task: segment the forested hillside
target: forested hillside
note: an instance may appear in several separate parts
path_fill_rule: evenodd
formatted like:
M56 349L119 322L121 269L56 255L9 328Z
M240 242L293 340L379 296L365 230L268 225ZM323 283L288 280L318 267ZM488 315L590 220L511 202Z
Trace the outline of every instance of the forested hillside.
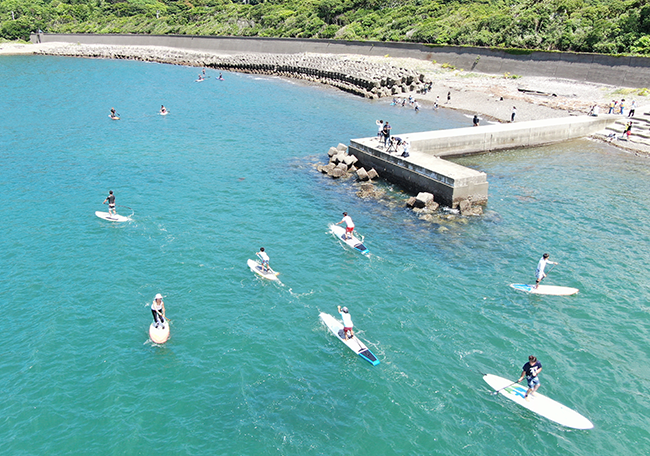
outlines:
M40 29L47 32L227 35L273 37L328 38L359 40L406 41L423 43L589 52L612 54L650 54L650 4L643 0L432 0L246 0L239 2L224 0L126 0L0 0L0 36L7 39L26 39L30 33Z

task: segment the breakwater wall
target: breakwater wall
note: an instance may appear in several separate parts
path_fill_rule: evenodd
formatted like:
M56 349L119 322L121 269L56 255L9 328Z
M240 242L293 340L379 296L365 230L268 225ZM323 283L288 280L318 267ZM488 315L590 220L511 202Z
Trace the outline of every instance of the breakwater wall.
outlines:
M382 42L278 38L157 35L32 34L31 42L62 42L86 44L101 44L127 46L161 46L229 54L254 53L285 54L313 53L332 54L355 54L367 56L381 56L402 57L446 63L465 70L491 74L502 74L507 73L520 75L552 77L628 87L647 87L650 83L650 57L610 56L596 54L492 49L488 48L449 46L439 46L411 43L392 43Z
M228 70L243 73L271 75L298 79L326 84L356 95L372 99L390 96L420 90L425 80L424 75L414 70L401 67L388 63L373 63L354 56L344 57L325 54L295 54L249 53L230 55L217 54L213 52L171 47L134 45L82 44L63 43L37 51L37 54L73 57L115 59L124 59L213 68L219 70Z
M617 116L605 115L600 117L579 116L515 123L404 134L399 135L401 139L407 139L411 145L409 157L402 157L398 149L391 154L381 146L376 137L356 139L351 140L348 152L357 158L360 164L365 167L374 168L383 177L413 192L429 192L434 194L435 201L453 208L463 200L467 200L474 204L485 204L488 198L488 183L485 173L464 167L443 158L448 158L513 148L536 146L575 139L587 136L601 130L616 120Z

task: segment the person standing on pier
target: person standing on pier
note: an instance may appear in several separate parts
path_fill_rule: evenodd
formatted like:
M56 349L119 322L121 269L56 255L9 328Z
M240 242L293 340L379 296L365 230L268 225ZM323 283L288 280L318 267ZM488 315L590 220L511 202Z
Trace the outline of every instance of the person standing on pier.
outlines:
M387 120L384 124L383 130L384 136L384 147L386 147L389 142L391 133L391 127L388 121Z
M378 142L380 143L382 142L383 134L383 130L384 124L383 120L377 120L376 123L377 127L378 125L378 130L377 134Z

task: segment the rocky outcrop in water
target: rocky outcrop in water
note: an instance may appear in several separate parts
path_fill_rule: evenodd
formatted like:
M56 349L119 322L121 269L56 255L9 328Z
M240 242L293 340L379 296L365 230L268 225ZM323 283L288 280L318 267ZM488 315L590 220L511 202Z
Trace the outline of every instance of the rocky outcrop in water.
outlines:
M124 59L211 68L246 73L281 76L326 84L357 95L372 99L420 90L425 82L424 75L413 70L395 66L389 63L373 63L351 56L316 54L282 54L248 53L232 55L223 55L207 52L152 46L130 46L71 44L63 44L37 52L40 54L89 58Z

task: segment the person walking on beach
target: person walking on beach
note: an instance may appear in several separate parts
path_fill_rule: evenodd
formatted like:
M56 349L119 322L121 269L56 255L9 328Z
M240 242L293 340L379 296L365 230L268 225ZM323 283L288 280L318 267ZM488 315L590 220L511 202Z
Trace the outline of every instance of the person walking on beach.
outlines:
M351 218L348 214L347 212L343 212L343 219L339 222L335 224L338 225L344 222L346 223L346 230L343 236L344 240L352 238L352 234L354 230L355 226Z
M514 122L517 112L517 108L514 106L513 106L511 114L511 122Z
M547 264L552 264L557 265L557 262L553 262L549 260L550 255L548 253L544 253L543 256L538 263L535 273L536 280L536 284L535 288L537 289L542 279L546 277L546 275L544 271Z
M346 341L350 338L354 337L353 328L353 324L347 307L341 307L339 304L338 309L343 321L343 327L344 337ZM349 337L347 336L349 332Z
M635 111L637 106L636 100L633 100L631 104L629 113L628 114L628 118L632 117L635 115Z
M104 200L103 204L106 204L108 201L108 207L109 215L113 215L116 216L115 201L115 197L112 190L111 191L110 189L109 194L105 200Z
M165 308L162 295L159 292L155 297L155 298L151 306L151 309L156 329L161 325L164 330L165 316Z
M524 364L520 378L518 379L517 383L521 382L526 375L528 389L524 397L526 400L530 400L528 395L532 395L536 392L540 385L539 377L538 377L542 370L542 364L533 354L528 357L529 361Z
M270 271L269 262L270 260L266 252L264 247L261 247L259 252L256 254L260 260L263 268L265 272L269 272Z

